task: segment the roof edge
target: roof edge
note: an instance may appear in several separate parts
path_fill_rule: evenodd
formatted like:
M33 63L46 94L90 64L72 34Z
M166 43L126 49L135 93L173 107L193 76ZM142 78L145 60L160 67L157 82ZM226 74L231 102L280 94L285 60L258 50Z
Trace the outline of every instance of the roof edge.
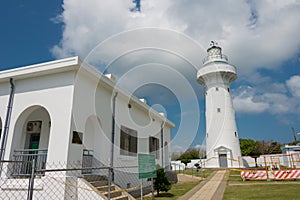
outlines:
M48 73L53 70L53 73L61 71L65 71L75 69L77 65L78 67L79 61L79 57L77 56L73 56L75 57L71 57L52 61L44 62L42 63L25 66L15 68L2 71L0 71L0 82L10 78L19 79L23 77L27 77L33 74L43 74Z

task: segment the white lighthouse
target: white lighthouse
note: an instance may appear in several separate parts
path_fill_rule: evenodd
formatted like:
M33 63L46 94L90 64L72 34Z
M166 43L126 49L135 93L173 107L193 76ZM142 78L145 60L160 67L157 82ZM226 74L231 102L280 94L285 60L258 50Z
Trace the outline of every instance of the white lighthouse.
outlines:
M205 167L223 168L232 167L239 167L238 160L239 156L241 155L239 141L235 118L235 113L230 94L230 83L237 78L236 67L228 63L228 58L222 54L222 50L213 40L210 47L207 51L207 56L203 61L203 67L197 72L197 78L199 83L205 86L206 104L206 152L207 158Z

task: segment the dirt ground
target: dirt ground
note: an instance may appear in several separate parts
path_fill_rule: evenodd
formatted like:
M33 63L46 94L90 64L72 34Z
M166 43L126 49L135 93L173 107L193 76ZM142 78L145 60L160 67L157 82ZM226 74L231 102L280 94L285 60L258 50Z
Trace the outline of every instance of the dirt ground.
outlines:
M200 177L193 176L184 174L177 174L178 179L178 183L193 182L198 182L203 179Z

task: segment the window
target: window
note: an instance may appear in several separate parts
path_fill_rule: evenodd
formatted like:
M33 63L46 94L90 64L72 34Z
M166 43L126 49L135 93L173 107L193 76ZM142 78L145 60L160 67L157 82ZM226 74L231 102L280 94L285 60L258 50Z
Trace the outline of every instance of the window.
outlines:
M149 153L153 155L155 155L156 159L159 159L160 152L159 151L159 139L154 137L149 137Z
M230 94L230 88L227 88L227 89Z
M216 87L216 91L219 91L219 89L220 88Z
M221 108L217 108L217 112L220 113L221 112Z
M75 131L73 131L72 139L72 143L75 144L82 144L83 133Z
M126 127L125 126L121 126L120 143L120 153L121 155L132 156L136 156L137 154L137 143L138 145L137 136L137 131Z
M237 136L237 132L234 132L235 136L236 138Z

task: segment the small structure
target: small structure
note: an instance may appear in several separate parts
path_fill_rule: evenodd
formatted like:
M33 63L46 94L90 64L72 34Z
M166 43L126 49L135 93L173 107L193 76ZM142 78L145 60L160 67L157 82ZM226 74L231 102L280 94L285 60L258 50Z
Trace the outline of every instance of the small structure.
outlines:
M285 154L290 155L290 156L285 157L284 161L285 165L291 168L300 168L300 143L296 144L298 145L286 145L282 148L282 152Z
M172 171L183 170L185 170L186 167L184 163L183 163L179 160L177 161L171 161L171 167Z

